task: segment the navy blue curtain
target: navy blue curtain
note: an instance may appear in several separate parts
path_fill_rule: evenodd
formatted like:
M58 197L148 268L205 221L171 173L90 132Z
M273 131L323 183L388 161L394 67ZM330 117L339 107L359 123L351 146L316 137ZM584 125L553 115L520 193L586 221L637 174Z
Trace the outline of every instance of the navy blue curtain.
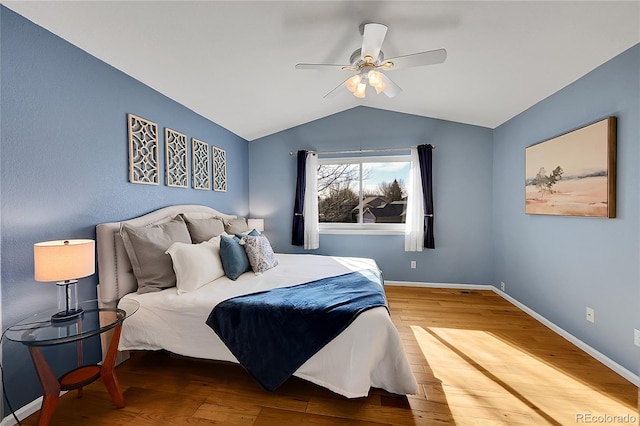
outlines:
M434 219L433 215L434 211L433 201L432 180L432 152L433 146L429 144L426 144L417 146L417 150L419 161L423 191L424 213L424 248L434 249L435 247L433 227L434 223Z
M292 245L300 246L304 245L304 219L303 214L306 183L306 159L307 151L299 150L297 153L297 176L294 208L292 224Z

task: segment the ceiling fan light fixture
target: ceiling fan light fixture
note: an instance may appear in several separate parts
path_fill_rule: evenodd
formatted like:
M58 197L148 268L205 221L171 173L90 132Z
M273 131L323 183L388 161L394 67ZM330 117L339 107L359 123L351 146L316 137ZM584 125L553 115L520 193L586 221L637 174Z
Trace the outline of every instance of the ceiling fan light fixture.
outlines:
M382 82L382 75L379 71L373 70L372 70L368 72L368 80L370 85L374 87L381 82Z
M348 79L345 83L346 88L353 93L355 93L361 83L362 79L361 75L360 74L356 74Z
M375 88L377 94L382 93L386 89L387 85L383 78L383 74L381 72L374 70L368 71L368 80L370 85Z
M387 84L383 81L379 82L381 83L375 85L374 87L376 91L377 94L383 93L386 88L387 88Z
M401 88L384 73L385 71L439 64L443 63L447 57L446 49L440 49L415 53L391 58L385 61L385 57L381 49L387 33L388 27L383 24L369 22L361 25L360 30L362 37L362 46L354 51L350 56L349 65L327 64L310 64L300 63L296 65L296 69L326 69L335 68L356 73L325 95L325 99L343 85L358 98L364 98L366 94L367 84L374 88L377 94L384 93L387 97L392 98L403 92Z

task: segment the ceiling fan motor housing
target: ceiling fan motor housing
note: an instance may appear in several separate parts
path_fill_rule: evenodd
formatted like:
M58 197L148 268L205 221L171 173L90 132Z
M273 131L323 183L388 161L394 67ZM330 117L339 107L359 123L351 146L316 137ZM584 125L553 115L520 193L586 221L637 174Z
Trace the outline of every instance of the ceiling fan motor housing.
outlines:
M351 55L350 58L350 62L351 66L357 68L366 63L361 57L361 48L357 48ZM384 52L380 51L377 59L372 61L375 65L381 65L384 61Z

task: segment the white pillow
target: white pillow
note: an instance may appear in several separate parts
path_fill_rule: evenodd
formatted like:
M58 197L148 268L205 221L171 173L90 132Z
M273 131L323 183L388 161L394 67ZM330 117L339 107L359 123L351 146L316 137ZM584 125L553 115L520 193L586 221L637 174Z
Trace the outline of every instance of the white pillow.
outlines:
M173 263L173 267L176 277L178 294L190 292L195 290L212 281L225 275L220 256L220 237L215 237L208 241L198 244L174 243L167 249L166 253L170 255Z

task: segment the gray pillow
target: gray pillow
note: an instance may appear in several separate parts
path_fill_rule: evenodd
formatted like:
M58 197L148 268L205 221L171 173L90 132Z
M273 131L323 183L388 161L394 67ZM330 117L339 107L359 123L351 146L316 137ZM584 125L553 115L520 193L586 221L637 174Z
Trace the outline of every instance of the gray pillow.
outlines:
M213 217L201 219L192 219L182 214L193 244L198 244L202 242L208 241L212 238L220 235L225 232L225 228L223 219L219 217Z
M176 278L173 268L171 257L164 252L175 242L180 242L190 244L191 240L187 227L182 217L177 216L169 222L157 225L142 227L134 227L122 223L120 231L126 251L132 264L134 274L138 283L138 294L160 291L167 288L176 286Z
M233 235L238 234L249 232L249 228L246 219L242 217L237 218L229 219L225 221L225 229L226 233Z

